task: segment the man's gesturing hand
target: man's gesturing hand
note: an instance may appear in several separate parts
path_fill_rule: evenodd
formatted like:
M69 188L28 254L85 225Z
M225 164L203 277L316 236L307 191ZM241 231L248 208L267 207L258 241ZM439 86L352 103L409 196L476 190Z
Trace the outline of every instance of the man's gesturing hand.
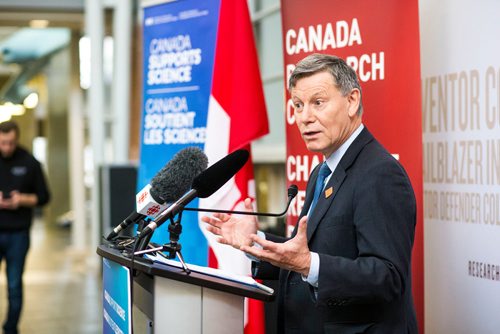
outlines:
M250 246L253 242L249 235L257 233L258 222L255 216L250 216L236 217L232 215L221 213L216 213L210 217L206 216L202 217L202 221L208 224L206 228L208 231L220 237L218 240L219 243L226 244L238 249L242 246L246 245ZM247 198L244 203L245 205L245 209L250 212L253 210L251 199Z
M295 237L283 243L275 243L261 238L254 234L250 236L251 241L262 246L262 249L245 245L240 248L243 251L255 257L279 267L299 273L306 277L309 275L311 257L307 242L307 217L303 217L299 222L297 233Z

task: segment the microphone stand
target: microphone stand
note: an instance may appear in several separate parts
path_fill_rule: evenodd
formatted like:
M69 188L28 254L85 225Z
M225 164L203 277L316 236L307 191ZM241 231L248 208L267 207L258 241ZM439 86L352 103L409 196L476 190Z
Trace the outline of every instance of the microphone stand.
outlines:
M183 256L181 252L182 246L178 241L182 232L181 218L182 220L182 209L178 215L177 221L173 219L175 218L170 218L170 223L168 227L170 243L160 246L134 252L134 255L142 255L151 253L158 252L164 256L169 259L173 259L177 256L182 266L182 268L188 276L191 272L184 260ZM149 240L142 244L147 247ZM168 252L167 256L163 255L161 252Z

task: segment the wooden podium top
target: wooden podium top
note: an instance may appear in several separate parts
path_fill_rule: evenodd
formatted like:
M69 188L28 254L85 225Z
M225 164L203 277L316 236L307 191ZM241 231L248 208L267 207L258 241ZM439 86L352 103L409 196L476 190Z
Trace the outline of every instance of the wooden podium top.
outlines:
M128 268L142 272L152 276L157 276L182 282L212 289L232 294L264 301L273 301L276 295L263 290L257 287L242 283L198 272L192 271L189 275L180 268L154 262L139 256L135 256L133 264L131 258L124 255L118 250L110 247L109 245L103 244L98 247L96 251L98 255L108 259Z

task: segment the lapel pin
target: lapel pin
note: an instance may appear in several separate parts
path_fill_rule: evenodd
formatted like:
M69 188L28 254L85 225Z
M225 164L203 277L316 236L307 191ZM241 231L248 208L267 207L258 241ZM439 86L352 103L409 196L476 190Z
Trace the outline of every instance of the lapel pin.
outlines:
M330 187L326 189L325 192L325 198L329 198L332 195L333 191L333 187Z

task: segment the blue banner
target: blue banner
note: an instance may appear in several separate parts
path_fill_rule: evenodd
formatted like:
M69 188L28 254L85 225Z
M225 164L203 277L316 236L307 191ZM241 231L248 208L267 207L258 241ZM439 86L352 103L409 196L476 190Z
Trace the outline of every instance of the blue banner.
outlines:
M129 269L109 260L104 258L103 261L103 334L114 334L119 333L128 334L132 334L131 311L131 290L130 286L131 282Z
M203 148L205 142L208 106L211 89L220 0L197 1L193 0L183 0L144 8L143 43L144 56L143 73L144 82L141 135L141 151L138 181L138 189L142 189L176 152L188 146L197 146ZM208 244L198 226L198 215L193 212L184 212L182 219L183 231L180 241L183 247L183 254L187 262L202 265L207 265ZM166 226L162 226L155 232L152 241L160 243L169 242ZM196 199L192 205L198 205Z

